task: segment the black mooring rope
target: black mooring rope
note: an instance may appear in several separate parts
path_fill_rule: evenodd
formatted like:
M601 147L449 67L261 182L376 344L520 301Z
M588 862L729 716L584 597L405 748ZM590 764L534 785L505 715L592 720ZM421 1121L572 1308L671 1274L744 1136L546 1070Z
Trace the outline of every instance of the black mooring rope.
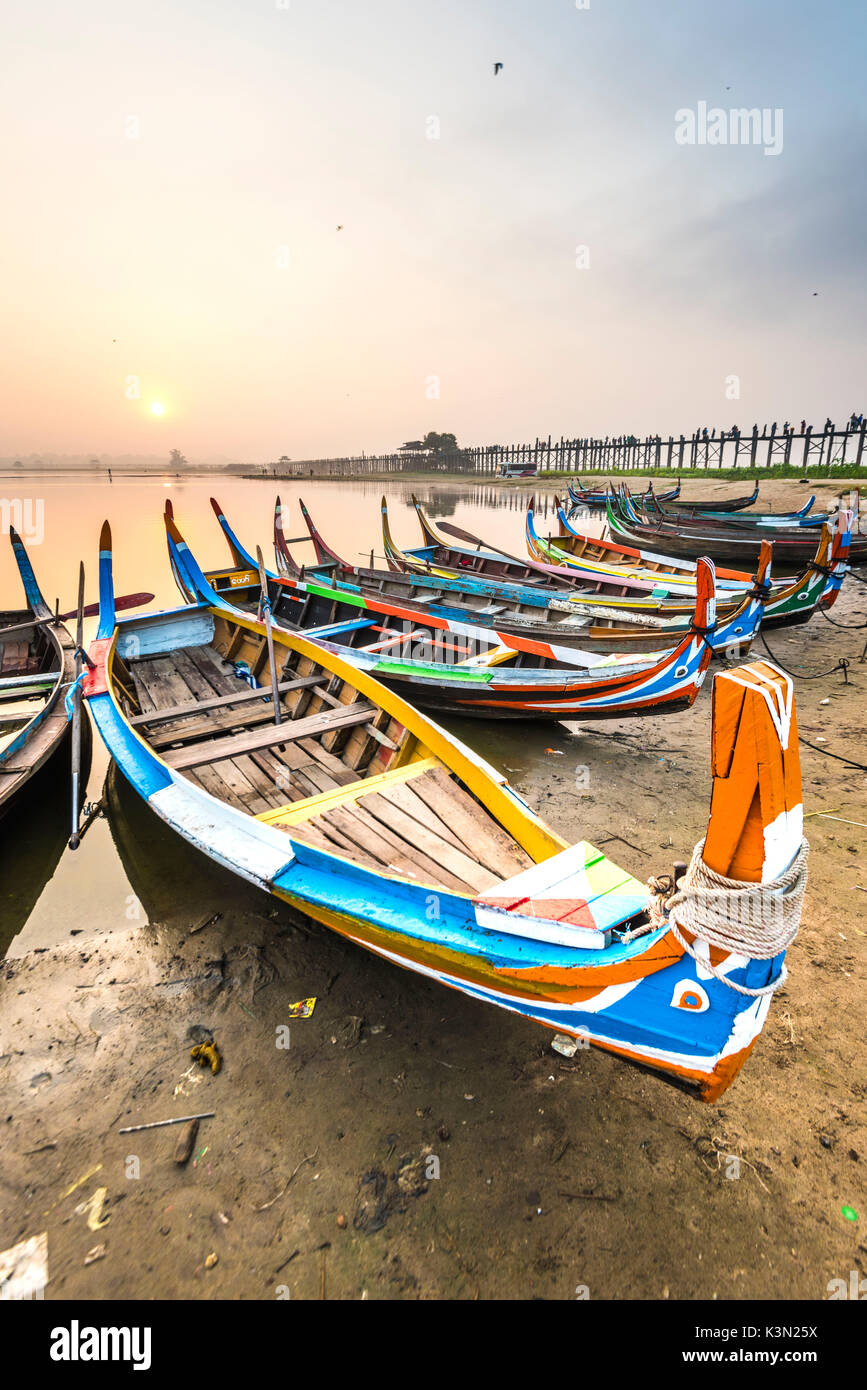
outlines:
M867 766L861 764L849 758L834 753L811 743L799 735L799 741L806 746L825 755L843 762L856 769L867 771Z
M773 653L768 644L765 635L760 630L759 635L769 655L775 663L788 674L798 679L810 680L823 678L839 670L843 671L845 677L850 664L847 658L841 658L835 666L823 672L809 674L789 667Z
M843 624L829 617L828 612L820 606L819 611L825 618L828 622L838 628L845 630L858 630L867 628L867 622L852 624Z

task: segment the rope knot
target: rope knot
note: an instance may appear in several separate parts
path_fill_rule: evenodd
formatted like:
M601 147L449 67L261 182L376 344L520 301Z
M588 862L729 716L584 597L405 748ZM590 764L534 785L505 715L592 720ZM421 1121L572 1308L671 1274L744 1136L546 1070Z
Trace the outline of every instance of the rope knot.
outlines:
M651 896L647 910L654 926L667 925L682 949L721 982L745 996L758 997L775 992L787 979L785 964L772 982L756 990L740 984L723 975L707 958L699 960L694 943L686 939L683 932L713 948L757 960L771 960L785 951L794 941L799 928L807 876L806 867L809 848L805 839L788 869L771 881L760 883L732 880L711 870L702 859L704 839L696 845L690 863L677 891L672 894L673 880L666 874L648 880Z

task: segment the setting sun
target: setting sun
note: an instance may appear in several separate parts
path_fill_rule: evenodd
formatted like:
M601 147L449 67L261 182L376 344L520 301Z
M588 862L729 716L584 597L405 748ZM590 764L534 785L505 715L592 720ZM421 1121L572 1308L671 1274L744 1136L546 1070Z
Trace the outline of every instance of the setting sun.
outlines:
M156 401L151 404L150 409L151 413L157 416L161 416L164 414L165 410L163 403Z

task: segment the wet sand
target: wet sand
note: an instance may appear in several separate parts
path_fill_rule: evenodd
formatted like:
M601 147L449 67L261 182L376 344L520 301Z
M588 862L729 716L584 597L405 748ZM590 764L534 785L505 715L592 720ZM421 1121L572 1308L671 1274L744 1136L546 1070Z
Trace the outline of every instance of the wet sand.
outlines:
M864 829L813 812L867 823L867 773L817 752L819 747L866 764L863 729L867 665L858 662L867 632L839 630L816 615L807 628L769 634L774 654L813 673L850 658L849 685L840 674L795 682L802 751L810 872L802 930L788 957L790 973L750 1060L719 1106L704 1106L655 1077L594 1049L567 1061L552 1051L548 1032L391 966L270 901L181 843L112 775L108 819L90 833L112 836L135 897L118 901L113 928L89 932L82 912L58 937L0 965L0 1250L45 1230L48 1238L48 1298L572 1298L585 1287L591 1298L826 1298L828 1281L864 1268L865 1066L862 1053L867 866ZM565 836L607 842L609 855L641 878L688 857L708 813L709 685L691 712L668 717L526 731L469 724L459 728ZM182 1169L173 1160L178 1128L119 1136L121 1126L206 1110L192 1160ZM216 1077L190 1064L190 1026L212 1029L225 1061ZM831 615L837 623L867 622L867 587L849 581ZM288 1003L313 994L319 999L311 1018L289 1021ZM767 505L795 504L791 484L766 484ZM588 768L587 788L576 787L576 769Z

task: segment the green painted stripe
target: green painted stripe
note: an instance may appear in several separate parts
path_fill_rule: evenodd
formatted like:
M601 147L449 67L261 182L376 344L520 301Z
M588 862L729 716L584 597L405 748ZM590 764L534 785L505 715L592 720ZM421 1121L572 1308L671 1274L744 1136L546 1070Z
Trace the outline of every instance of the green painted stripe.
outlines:
M421 677L428 676L439 680L452 679L464 682L487 683L493 679L495 673L490 670L480 670L449 666L443 663L399 662L380 661L372 669L371 674L376 675L417 676Z
M350 604L359 608L367 608L367 604L362 596L339 587L323 586L307 581L303 581L305 588L299 591Z

